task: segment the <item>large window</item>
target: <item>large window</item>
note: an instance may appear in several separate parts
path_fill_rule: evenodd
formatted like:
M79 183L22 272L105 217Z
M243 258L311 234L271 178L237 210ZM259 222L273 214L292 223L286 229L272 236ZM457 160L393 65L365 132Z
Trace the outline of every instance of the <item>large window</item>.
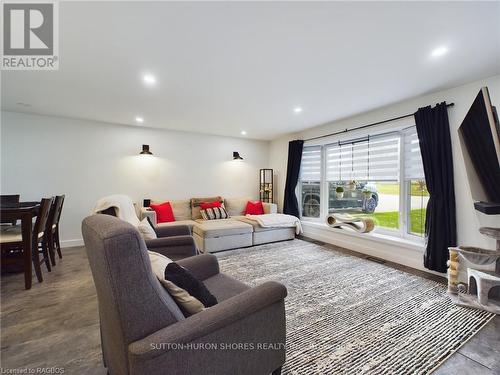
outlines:
M300 179L301 200L302 198L301 211L302 217L319 218L321 213L321 176L322 154L322 149L321 145L316 147L305 147L302 156Z
M373 137L369 137L337 143L325 146L326 180L328 184L328 213L344 212L351 213L357 216L370 216L377 220L378 227L393 229L399 229L399 168L400 135L396 133Z
M374 136L369 136L320 145L304 147L299 185L301 200L302 217L320 221L329 213L345 213L356 216L370 217L375 220L377 231L399 236L423 236L425 229L425 214L428 198L415 126L407 129Z

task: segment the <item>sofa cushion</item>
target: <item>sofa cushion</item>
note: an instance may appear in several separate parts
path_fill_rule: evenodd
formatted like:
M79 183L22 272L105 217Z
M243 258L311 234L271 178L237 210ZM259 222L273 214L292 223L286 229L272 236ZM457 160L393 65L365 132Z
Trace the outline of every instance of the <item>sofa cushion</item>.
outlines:
M176 221L189 220L191 220L191 205L190 200L169 200ZM152 204L156 204L167 201L165 200L159 200L155 199L152 203Z
M233 217L234 216L245 215L246 206L248 201L252 199L248 197L244 197L242 198L226 198L225 201L225 206L229 216Z
M191 219L191 210L190 201L188 200L178 200L174 201L170 201L176 221L189 220Z
M200 219L201 217L200 208L200 204L202 203L217 202L221 202L222 204L223 200L222 197L218 196L214 197L200 198L192 198L191 201L191 217L193 220Z
M196 222L193 228L193 232L201 237L206 238L222 237L226 236L244 234L253 232L253 226L239 221L228 219L223 219L221 220L213 220L201 222Z
M273 203L269 203L263 202L264 214L269 214L278 213L277 208L277 204Z

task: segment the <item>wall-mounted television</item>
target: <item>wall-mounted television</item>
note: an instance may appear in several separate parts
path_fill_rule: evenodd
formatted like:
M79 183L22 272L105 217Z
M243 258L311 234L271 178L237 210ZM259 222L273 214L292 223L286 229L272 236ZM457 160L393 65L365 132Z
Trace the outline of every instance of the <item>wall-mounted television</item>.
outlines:
M467 173L475 208L480 211L487 214L500 214L500 125L496 109L491 103L489 92L487 87L483 87L477 95L473 103L459 128L459 135Z

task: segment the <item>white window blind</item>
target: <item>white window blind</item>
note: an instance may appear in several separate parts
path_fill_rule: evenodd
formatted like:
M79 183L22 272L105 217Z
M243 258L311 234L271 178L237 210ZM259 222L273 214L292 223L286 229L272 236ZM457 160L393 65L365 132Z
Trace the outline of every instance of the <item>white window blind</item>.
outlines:
M415 127L412 127L404 132L404 149L405 169L404 171L405 175L405 179L410 180L421 179L425 179L418 137L417 132Z
M301 166L301 172L300 176L302 181L320 181L321 177L321 146L312 146L303 148Z
M400 136L397 134L388 134L361 140L353 141L349 143L345 141L340 144L333 144L326 146L326 177L327 181L346 181L350 180L369 181L398 181L399 177L399 148Z

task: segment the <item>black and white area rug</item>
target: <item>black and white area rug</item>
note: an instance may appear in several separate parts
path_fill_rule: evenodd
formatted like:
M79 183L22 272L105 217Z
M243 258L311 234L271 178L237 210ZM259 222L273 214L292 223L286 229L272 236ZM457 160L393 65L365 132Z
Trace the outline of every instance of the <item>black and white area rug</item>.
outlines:
M285 284L289 292L286 301L287 333L287 361L282 371L286 374L428 374L492 318L493 314L454 305L446 293L445 285L386 266L301 240L295 240L218 253L221 270L250 285L257 285L271 279Z

